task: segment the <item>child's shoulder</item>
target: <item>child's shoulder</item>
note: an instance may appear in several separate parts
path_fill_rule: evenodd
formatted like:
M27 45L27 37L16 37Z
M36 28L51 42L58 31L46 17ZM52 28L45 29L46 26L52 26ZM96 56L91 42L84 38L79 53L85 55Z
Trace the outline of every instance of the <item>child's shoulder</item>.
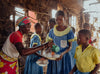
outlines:
M81 45L79 45L75 48L78 49L79 49L83 46Z
M94 50L98 50L98 49L91 45L89 45L89 49Z
M99 53L100 52L99 49L95 48L96 47L89 45L91 46L87 49L90 49L93 53L98 52Z
M35 37L41 37L37 34L35 33L31 35L31 39Z

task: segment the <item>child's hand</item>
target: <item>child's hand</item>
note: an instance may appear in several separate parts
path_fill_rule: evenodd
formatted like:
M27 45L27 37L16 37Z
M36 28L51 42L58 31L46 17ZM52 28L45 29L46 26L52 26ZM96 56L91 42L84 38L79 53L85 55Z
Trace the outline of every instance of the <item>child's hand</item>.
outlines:
M40 58L39 61L43 61L47 59L44 58Z
M62 59L63 55L61 54L59 58L56 59L56 61L58 61Z
M95 43L97 40L95 39L91 42Z
M69 74L73 74L73 71L70 71Z

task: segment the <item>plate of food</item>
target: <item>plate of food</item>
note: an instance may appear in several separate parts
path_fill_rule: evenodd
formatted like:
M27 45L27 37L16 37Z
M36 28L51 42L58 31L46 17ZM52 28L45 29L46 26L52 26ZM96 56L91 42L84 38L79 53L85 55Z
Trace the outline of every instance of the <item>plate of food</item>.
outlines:
M38 62L36 62L38 65L43 67L48 65L49 62L47 62L49 61L43 58L40 59L36 61Z
M60 55L53 52L49 52L51 53L46 53L41 56L43 56L48 59L51 60L55 60L60 57Z

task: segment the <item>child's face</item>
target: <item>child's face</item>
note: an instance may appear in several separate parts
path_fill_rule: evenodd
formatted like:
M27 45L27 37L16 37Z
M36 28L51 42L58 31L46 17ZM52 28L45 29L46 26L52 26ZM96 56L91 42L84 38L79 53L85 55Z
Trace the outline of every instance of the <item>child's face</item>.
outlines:
M57 16L56 19L56 23L59 25L63 25L64 23L65 18L62 16Z
M49 24L49 28L52 29L54 27L55 23L54 22L50 22Z
M81 44L83 45L88 43L88 40L84 34L80 33L79 35L78 33L77 40L78 45Z
M89 30L90 30L90 26L85 26L84 29Z
M41 26L37 26L39 27L35 29L35 30L37 34L41 34L42 32L42 27Z

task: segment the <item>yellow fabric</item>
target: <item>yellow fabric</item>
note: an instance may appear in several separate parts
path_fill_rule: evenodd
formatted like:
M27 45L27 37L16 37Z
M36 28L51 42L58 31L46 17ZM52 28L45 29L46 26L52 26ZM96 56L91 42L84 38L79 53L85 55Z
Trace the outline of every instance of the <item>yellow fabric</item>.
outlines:
M99 50L94 47L90 45L82 52L82 45L79 45L76 49L75 56L74 57L76 60L76 65L79 71L82 72L91 72L95 67L95 65L100 63L100 54Z
M11 58L9 57L1 51L0 50L0 55L4 60L12 62L16 61L18 58Z
M0 68L4 67L4 63L0 61Z
M36 34L32 34L31 39L32 39L34 35L37 35L39 38L41 43L41 38L38 34L34 33Z
M9 57L5 54L4 55L3 51L0 51L0 56L5 60L10 62L14 62L14 63L9 66L13 69L15 65L17 66L16 70L16 74L19 74L19 69L18 64L18 59L17 58L13 58ZM0 68L4 67L5 63L1 62L1 59L0 61ZM3 74L7 74L5 73L0 73ZM17 62L15 62L16 60ZM16 63L17 63L17 64L16 65Z
M48 42L52 40L53 40L53 39L49 37L49 33L48 33L46 38L46 42Z
M73 39L68 40L68 42L70 42L77 41L77 37L73 37L75 38Z
M68 42L73 42L75 40L73 39L69 39Z
M72 28L68 27L63 31L59 31L55 28L59 25L55 25L54 28L54 34L57 36L61 36L65 35L69 33L71 29Z
M36 45L39 43L33 43L33 45L37 44Z

